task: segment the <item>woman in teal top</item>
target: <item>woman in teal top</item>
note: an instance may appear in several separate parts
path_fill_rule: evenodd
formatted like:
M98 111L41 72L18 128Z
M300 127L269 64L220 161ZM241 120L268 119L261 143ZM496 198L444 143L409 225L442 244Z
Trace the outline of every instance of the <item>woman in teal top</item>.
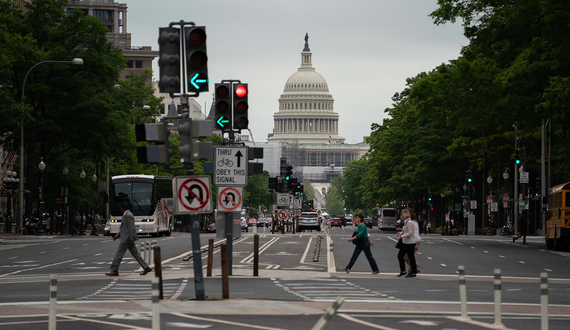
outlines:
M346 267L342 269L348 273L356 261L362 251L364 251L365 255L368 260L373 272L372 274L376 274L380 273L377 265L371 253L370 248L374 244L369 240L366 226L363 221L363 215L360 213L355 215L355 220L358 226L357 234L348 240L350 242L356 240L355 247L353 254L349 263Z

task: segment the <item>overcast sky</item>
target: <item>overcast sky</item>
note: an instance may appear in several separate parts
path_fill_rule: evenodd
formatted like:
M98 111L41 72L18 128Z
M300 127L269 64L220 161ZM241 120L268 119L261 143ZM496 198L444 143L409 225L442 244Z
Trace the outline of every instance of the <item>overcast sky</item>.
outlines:
M468 43L459 24L436 26L428 15L437 8L437 0L290 0L284 1L262 0L211 0L207 1L189 0L114 0L128 5L127 32L132 33L132 46L149 46L158 51L158 27L167 27L170 22L191 21L206 27L210 92L203 93L196 100L209 111L211 105L214 84L224 79L238 79L249 84L249 126L256 142L267 141L267 136L273 129L273 114L278 111L278 101L287 80L300 66L305 33L308 33L313 67L325 78L334 99L334 111L340 115L339 134L349 143L359 142L371 133L370 123L381 123L386 116L384 110L392 105L391 97L404 89L407 79L458 57L462 46ZM156 59L154 66L155 78L159 73Z

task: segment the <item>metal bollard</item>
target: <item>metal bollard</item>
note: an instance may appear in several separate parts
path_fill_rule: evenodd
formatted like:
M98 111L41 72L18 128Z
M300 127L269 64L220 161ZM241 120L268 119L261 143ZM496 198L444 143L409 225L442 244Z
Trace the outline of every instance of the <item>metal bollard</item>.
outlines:
M153 249L154 258L155 276L157 279L158 277L159 285L159 299L164 299L163 280L162 274L161 253L161 247L156 245Z
M157 240L153 240L151 243L149 254L149 262L148 264L154 263L154 249L157 245Z
M327 309L325 313L317 322L313 327L312 330L320 330L324 328L324 327L327 323L336 313L338 309L343 304L344 300L344 298L340 296L338 296L334 303Z
M502 328L504 327L502 323L501 316L501 305L502 301L501 290L502 290L501 285L501 269L496 268L495 270L494 268L494 289L495 311L495 322L493 325L494 328Z
M549 326L548 317L548 275L546 272L542 272L541 275L541 282L540 286L541 292L541 330L548 330Z
M50 292L49 305L49 309L48 330L56 330L57 307L57 274L50 274Z
M465 271L465 267L464 265L458 265L459 279L460 300L461 306L461 319L469 319L467 311L467 299L466 288Z
M253 264L253 276L258 276L259 274L259 236L260 235L256 234L254 236L254 251Z
M221 257L222 279L222 295L224 299L229 299L229 284L228 255L228 251L227 244L223 243L225 244L221 244Z
M160 316L159 293L159 281L157 277L153 277L151 281L152 285L152 329L155 330L160 330Z
M209 239L208 252L207 271L207 277L211 277L212 276L213 260L214 242L214 239Z
M145 242L145 253L144 258L145 262L150 263L150 256L149 258L150 252L150 242L146 241Z

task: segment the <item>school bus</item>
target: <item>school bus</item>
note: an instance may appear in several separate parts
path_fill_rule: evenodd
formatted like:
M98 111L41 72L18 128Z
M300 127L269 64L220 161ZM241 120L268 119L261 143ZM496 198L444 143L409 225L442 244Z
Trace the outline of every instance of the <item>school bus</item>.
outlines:
M547 229L545 239L547 249L553 249L557 251L562 249L567 251L570 246L570 182L550 188L549 194L549 208L547 224Z

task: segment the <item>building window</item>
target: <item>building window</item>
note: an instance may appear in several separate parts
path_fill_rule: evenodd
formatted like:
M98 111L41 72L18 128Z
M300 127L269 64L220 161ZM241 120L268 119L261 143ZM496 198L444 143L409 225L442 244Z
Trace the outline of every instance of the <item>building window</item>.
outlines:
M126 46L126 40L119 40L119 46Z
M298 109L298 103L295 104L295 109Z
M136 60L135 62L136 68L141 68L143 67L142 63L144 62L141 60Z
M112 23L112 16L109 11L99 10L93 10L93 17L99 18L102 22L103 23Z
M311 109L311 104L309 102L309 109Z
M133 60L128 60L127 63L127 67L129 68L133 68Z

